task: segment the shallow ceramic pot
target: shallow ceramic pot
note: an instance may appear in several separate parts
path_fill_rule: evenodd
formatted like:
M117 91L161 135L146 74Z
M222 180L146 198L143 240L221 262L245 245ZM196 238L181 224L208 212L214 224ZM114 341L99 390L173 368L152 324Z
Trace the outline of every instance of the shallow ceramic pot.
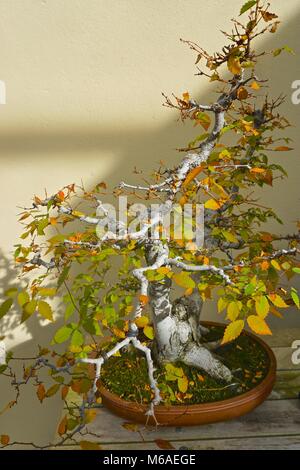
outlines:
M155 406L155 416L158 423L165 426L178 426L197 425L211 423L233 419L250 412L262 403L268 396L272 390L276 376L276 360L273 352L265 342L256 336L249 332L243 331L242 335L247 335L257 342L263 347L267 354L269 359L269 369L265 378L254 388L236 397L210 403L187 405L159 405ZM120 416L126 420L144 424L148 424L155 425L153 417L148 418L145 414L149 406L133 402L127 401L112 393L100 384L99 389L102 399L104 405L114 413ZM200 322L205 326L225 326L223 324L212 322Z

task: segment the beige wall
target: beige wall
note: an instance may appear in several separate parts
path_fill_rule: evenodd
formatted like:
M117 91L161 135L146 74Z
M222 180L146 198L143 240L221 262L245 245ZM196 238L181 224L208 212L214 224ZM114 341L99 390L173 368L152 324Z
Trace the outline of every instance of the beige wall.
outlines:
M10 252L20 231L16 218L18 204L28 204L33 194L42 194L45 187L50 193L67 183L84 181L88 186L104 179L114 185L121 177L133 181L131 170L135 165L151 170L161 158L170 164L178 162L180 157L173 149L188 142L193 133L190 127L176 122L177 115L161 106L161 91L180 93L187 90L203 102L210 100L206 82L194 76L193 54L179 41L180 37L197 41L211 52L221 46L223 38L218 29L228 29L230 18L238 12L243 1L235 0L0 0L0 28L1 34L0 79L5 81L7 89L7 105L0 105L1 217L0 246L3 251L2 272L5 285L13 281L15 274L13 267L9 266ZM299 44L300 5L298 0L281 1L273 0L274 9L279 12L282 23L279 33L264 40L264 47L274 48L278 45L289 44L299 54L295 57L285 55L271 62L267 60L265 73L270 76L274 94L282 92L288 96L284 111L295 126L291 131L295 149L300 149L299 128L300 107L290 103L291 82L300 78ZM274 160L286 164L290 175L288 182L279 182L274 192L266 191L266 203L276 208L287 224L281 231L292 230L299 211L299 156L297 150L283 155L274 155ZM18 344L22 353L51 335L51 327L35 323L15 329L16 324L14 320L3 325L11 329L6 338L9 345ZM58 408L54 402L50 411L40 411L34 416L41 441L51 437ZM33 426L31 409L26 398L22 417ZM6 428L16 428L17 413L14 409L5 423ZM287 320L291 325L299 323L299 312L291 312ZM31 406L40 406L34 401Z

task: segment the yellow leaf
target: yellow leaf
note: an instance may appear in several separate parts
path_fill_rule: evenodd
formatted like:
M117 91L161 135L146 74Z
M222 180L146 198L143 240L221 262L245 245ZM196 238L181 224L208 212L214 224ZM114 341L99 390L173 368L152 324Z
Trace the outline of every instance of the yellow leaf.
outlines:
M152 327L148 325L144 327L143 331L145 336L150 339L152 340L154 337L154 331Z
M166 274L170 272L170 268L164 266L159 268L158 267L157 272L160 274Z
M189 383L187 378L188 377L184 376L180 378L178 378L178 388L180 392L185 393L187 391Z
M122 425L123 428L132 432L137 432L139 429L138 424L134 423L126 422L125 421Z
M289 307L283 299L277 294L270 294L268 295L269 301L270 299L274 306L281 308L285 308Z
M185 296L189 296L193 293L194 289L193 288L189 288L185 290L184 294Z
M113 333L116 337L121 338L125 338L125 336L126 336L124 331L120 330L119 328L113 327L112 330Z
M233 301L229 303L227 309L227 318L231 320L232 321L236 320L238 317L242 307L242 303L239 301Z
M224 344L233 340L239 336L242 331L244 327L244 321L242 320L236 320L231 323L226 327L223 338L221 344Z
M135 319L135 323L139 328L143 328L149 324L149 320L148 317L144 316L140 316L142 317L139 317Z
M172 278L175 282L178 285L186 289L195 287L195 283L191 277L190 278L189 274L183 271L183 272L175 274L174 275Z
M281 270L281 266L280 265L277 261L273 259L271 262L272 265L275 269L280 271Z
M98 444L94 442L92 442L85 440L83 440L79 442L79 444L82 450L101 450L101 446Z
M272 333L264 319L256 315L250 315L247 319L248 324L251 329L256 333L262 335L272 335Z
M218 301L218 305L217 303L218 309L218 313L221 313L226 307L228 305L228 301L223 298L219 298Z
M221 204L217 201L213 199L210 199L205 202L204 207L207 209L214 210L218 210L221 206Z
M228 58L227 64L229 71L235 75L239 75L241 72L241 65L239 59L233 55L230 55L229 60Z
M253 81L251 85L250 85L253 90L258 90L260 89L260 85L255 81Z
M190 96L188 92L184 92L182 96L183 96L183 101L188 102L190 101Z
M97 410L95 409L89 409L85 411L85 423L87 424L93 421L95 418L97 414Z

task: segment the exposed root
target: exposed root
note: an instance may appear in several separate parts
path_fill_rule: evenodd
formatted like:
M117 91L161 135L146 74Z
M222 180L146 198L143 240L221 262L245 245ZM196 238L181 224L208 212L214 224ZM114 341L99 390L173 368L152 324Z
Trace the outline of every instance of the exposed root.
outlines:
M196 343L191 343L186 349L184 355L179 359L184 363L189 366L196 367L204 370L211 376L217 379L226 381L227 382L231 382L233 379L233 375L229 368L224 365L220 360L215 357L213 353L206 348L207 347L197 345Z

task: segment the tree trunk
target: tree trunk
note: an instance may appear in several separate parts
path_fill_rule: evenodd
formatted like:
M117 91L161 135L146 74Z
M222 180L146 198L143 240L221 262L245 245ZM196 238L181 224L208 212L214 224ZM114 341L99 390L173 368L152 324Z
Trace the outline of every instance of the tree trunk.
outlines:
M170 299L171 281L167 276L162 281L156 282L151 282L149 289L150 304L152 309L152 319L155 332L155 355L159 362L181 362L189 366L193 366L203 370L213 377L224 380L228 382L232 380L232 372L203 344L201 344L202 330L200 323L200 316L202 305L202 300L196 290L191 296L186 297L182 297L171 303ZM146 256L147 262L153 264L160 251L160 243L148 245L146 252Z

